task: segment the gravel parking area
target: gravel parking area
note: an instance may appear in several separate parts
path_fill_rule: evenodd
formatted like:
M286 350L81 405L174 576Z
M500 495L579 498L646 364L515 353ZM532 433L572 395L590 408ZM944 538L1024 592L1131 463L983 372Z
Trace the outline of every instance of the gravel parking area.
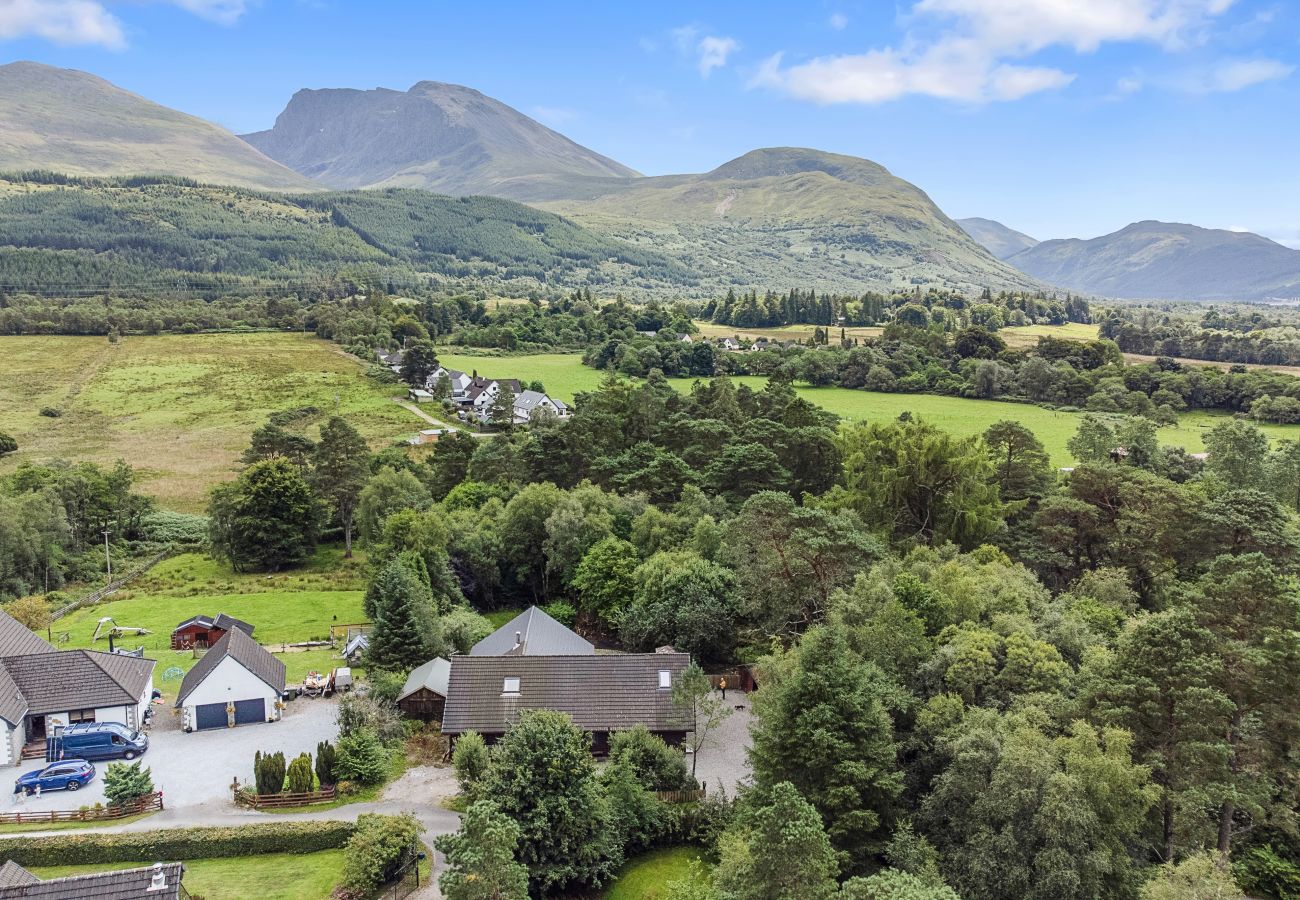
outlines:
M255 751L283 751L288 759L304 751L314 754L318 742L337 738L336 700L302 698L288 704L282 721L185 734L168 708L156 708L156 723L150 733L150 748L141 759L151 771L155 788L162 791L167 808L203 806L218 807L231 801L230 785L237 776L241 782L250 782ZM12 793L12 781L0 789L0 809L7 811L69 810L104 801L103 776L110 761L96 761L97 778L79 792L59 791L22 799ZM44 761L32 760L4 772L15 780L24 772L44 768Z
M696 762L696 778L705 784L710 794L723 790L728 797L735 797L737 787L741 782L750 780L750 771L746 753L750 743L749 727L751 715L749 696L735 690L728 692L727 701L734 711L713 731L709 734Z

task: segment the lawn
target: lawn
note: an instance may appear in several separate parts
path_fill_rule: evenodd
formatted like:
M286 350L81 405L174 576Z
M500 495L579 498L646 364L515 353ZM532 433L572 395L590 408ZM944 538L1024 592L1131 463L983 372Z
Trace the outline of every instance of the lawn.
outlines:
M191 895L211 900L238 900L254 896L262 900L321 900L330 896L342 873L344 853L341 849L302 854L269 854L232 858L185 860L184 886ZM35 867L30 870L39 877L48 878L150 865L157 860L143 862Z
M675 847L653 851L634 857L621 867L614 881L604 895L604 900L660 900L666 896L670 882L682 880L689 876L689 863L702 858L701 849L692 847Z
M490 356L446 353L438 350L438 361L443 366L492 378L515 378L526 384L534 380L541 381L549 394L570 403L577 393L595 390L605 378L605 373L582 365L580 355L556 353L515 356Z
M422 421L390 399L403 393L401 387L364 378L359 363L328 342L301 334L251 333L187 335L129 336L114 345L102 337L50 336L0 336L0 420L21 448L0 463L0 473L23 461L62 458L109 463L122 458L140 470L140 487L168 508L200 512L211 485L232 478L250 434L274 411L314 405L320 411L305 420L312 435L325 418L336 411L355 425L377 449L416 433ZM58 419L39 416L42 406L62 410Z
M337 548L324 548L303 567L272 575L242 575L234 572L226 565L199 554L183 554L161 563L128 590L118 592L111 601L77 611L51 625L52 641L60 648L92 647L107 650L107 638L91 642L98 619L111 616L118 626L148 628L151 634L123 636L117 644L127 647L145 646L146 656L158 660L154 683L167 694L173 694L180 676L197 662L191 652L169 650L171 630L180 622L199 613L215 615L221 611L255 625L254 638L273 652L288 643L329 638L330 625L365 622L362 603L364 585L361 559L344 562ZM332 648L277 653L286 664L288 682L300 681L309 670L323 671L338 665Z

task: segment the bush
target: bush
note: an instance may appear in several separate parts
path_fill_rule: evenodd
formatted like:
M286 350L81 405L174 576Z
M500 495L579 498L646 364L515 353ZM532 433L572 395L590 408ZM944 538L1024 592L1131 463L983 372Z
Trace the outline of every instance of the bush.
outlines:
M345 889L361 892L371 892L395 876L402 864L409 861L413 853L417 852L418 838L423 828L411 814L391 816L371 814L363 814L358 817L355 831L346 844L342 882Z
M236 827L191 828L138 832L66 834L43 837L14 837L5 841L5 856L26 867L64 865L99 865L123 862L146 862L164 859L228 858L271 853L306 853L342 848L357 828L353 823L338 821L300 821L249 825Z
M491 624L485 617L464 606L454 606L447 613L439 617L437 626L441 644L452 649L457 653L466 655L474 645L493 631Z
M150 770L141 768L141 761L133 764L115 763L109 764L104 779L104 793L111 806L121 806L155 792Z
M368 673L369 696L384 705L394 705L405 684L406 674L392 671L377 670Z
M314 774L311 757L308 753L302 753L289 764L286 777L286 786L289 793L310 793L314 788Z
M164 510L155 510L142 518L140 525L142 532L149 541L162 544L171 544L186 547L201 547L207 540L209 521L207 516L180 513Z
M542 610L561 624L568 628L572 628L577 618L577 611L572 604L564 601L558 601L543 606Z
M56 407L41 407L38 414L44 417L57 418L62 416L62 411Z
M50 625L52 612L49 597L54 595L39 596L31 595L12 600L4 605L4 610L12 617L30 629L39 631Z
M388 776L390 768L390 760L388 752L372 730L362 728L340 737L337 747L337 757L335 765L336 774L339 778L353 781L366 785L381 784Z
M335 774L337 755L334 745L327 741L318 742L316 751L315 772L319 784L323 787L336 784L337 779Z
M473 797L475 787L487 770L490 759L488 748L482 736L476 732L470 731L460 735L455 744L452 760L456 776L462 795L468 799Z
M361 730L368 730L384 744L394 744L405 737L405 730L398 710L392 704L383 702L374 697L353 693L344 694L339 702L337 716L340 738Z
M1232 870L1237 883L1246 891L1278 900L1300 900L1300 867L1277 852L1273 845L1266 844L1251 849L1232 864Z
M263 754L259 751L255 754L254 771L256 790L257 794L275 794L283 791L286 774L286 764L284 754L280 752Z
M688 772L684 755L680 750L670 747L660 738L652 733L642 724L628 730L616 732L610 736L609 755L611 762L627 762L644 788L651 791L670 791L687 789L693 787L692 779Z

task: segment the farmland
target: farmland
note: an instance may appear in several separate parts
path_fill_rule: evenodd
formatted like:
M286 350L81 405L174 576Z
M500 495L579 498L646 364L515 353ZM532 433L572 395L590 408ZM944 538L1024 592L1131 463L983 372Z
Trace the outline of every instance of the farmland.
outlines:
M140 488L168 508L196 512L203 507L208 487L230 478L252 431L273 411L312 406L319 410L307 419L313 428L334 410L345 416L378 448L414 433L422 425L411 413L390 401L402 389L366 379L358 362L329 343L310 336L279 333L130 336L115 344L100 337L50 336L0 337L0 421L21 447L0 464L0 474L23 462L62 458L109 463L122 458L139 470ZM58 417L41 416L42 407L60 412Z
M150 634L122 636L117 645L129 648L143 645L148 658L156 659L155 684L171 697L180 680L163 676L171 669L187 671L196 661L191 652L170 650L171 629L190 616L223 612L253 624L257 641L275 652L287 643L328 638L330 625L363 622L362 597L365 579L363 557L344 560L339 549L323 548L303 567L272 575L246 575L233 572L227 565L198 554L183 554L164 561L128 589L116 593L111 601L77 611L51 625L51 638L60 649L81 648L107 649L107 639L91 640L100 617L111 617L118 626L147 628ZM277 654L287 665L289 682L300 681L308 671L327 669L337 665L329 648Z

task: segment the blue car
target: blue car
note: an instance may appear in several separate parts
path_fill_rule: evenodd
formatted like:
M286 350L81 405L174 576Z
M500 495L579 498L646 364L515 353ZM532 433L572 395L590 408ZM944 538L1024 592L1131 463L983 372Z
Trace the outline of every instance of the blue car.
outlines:
M40 770L25 773L16 781L14 793L34 794L38 788L43 792L54 790L63 790L76 791L94 779L96 772L95 766L84 759L66 759L51 764Z

